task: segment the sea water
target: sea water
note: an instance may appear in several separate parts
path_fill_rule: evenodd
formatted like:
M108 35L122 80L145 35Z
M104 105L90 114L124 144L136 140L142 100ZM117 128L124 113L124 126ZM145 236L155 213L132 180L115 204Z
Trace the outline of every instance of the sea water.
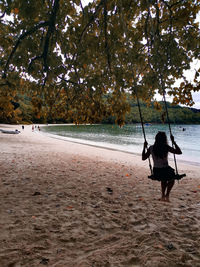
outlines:
M111 149L122 151L135 154L141 154L143 147L144 140L143 133L141 125L137 124L133 124L129 125L126 125L120 128L119 126L115 125L61 125L47 126L42 128L43 132L45 132L56 138L95 146L104 147ZM177 157L179 161L185 161L200 166L200 125L171 125L171 129L177 143L180 147L183 153L182 155L178 155ZM148 124L144 126L145 130L146 138L149 145L152 145L154 142L156 133L159 131L165 131L168 137L168 143L171 144L169 130L168 125L164 124Z

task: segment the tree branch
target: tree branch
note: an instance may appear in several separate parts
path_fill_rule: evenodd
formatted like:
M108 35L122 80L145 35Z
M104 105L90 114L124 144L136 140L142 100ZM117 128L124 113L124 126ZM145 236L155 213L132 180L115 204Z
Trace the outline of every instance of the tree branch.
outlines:
M9 56L7 61L3 72L4 72L3 77L3 78L7 78L6 77L7 70L11 60L17 49L23 39L37 31L39 29L43 27L49 26L48 25L49 23L45 21L46 22L42 22L37 25L31 29L22 34L21 34L16 43L12 51Z
M47 73L48 69L47 58L49 47L49 43L51 36L53 33L55 28L55 24L57 12L59 8L59 0L55 0L53 7L53 9L49 21L42 22L37 25L31 29L20 35L12 51L9 56L5 66L4 71L3 78L6 78L8 67L12 58L21 42L24 39L28 36L32 34L42 27L46 27L48 26L47 34L46 35L44 47L42 55L34 57L31 61L29 68L29 70L32 64L36 59L43 58L44 64L44 69Z
M28 66L28 72L32 71L31 70L32 65L35 60L43 58L42 57L42 55L38 56L35 56L35 57L31 59L31 61Z
M59 0L55 0L53 7L53 8L49 22L49 25L45 40L44 48L42 56L44 61L44 70L47 71L48 71L47 57L49 48L49 43L51 36L53 33L55 28L55 24L57 12L59 8Z
M79 83L71 81L72 80L68 80L60 76L58 76L59 79L66 82L66 83L70 83L74 85L79 85Z
M80 42L81 42L84 35L87 29L90 25L95 19L97 14L99 13L101 6L103 6L104 2L104 0L101 0L96 9L94 13L91 17L89 21L84 28L80 36L79 41Z
M8 86L11 87L13 85L8 81L4 82L6 83L0 84L0 87L4 86Z
M105 48L107 56L107 60L109 69L111 72L111 63L109 47L108 41L107 26L107 0L104 0L104 27L105 43Z
M1 19L5 16L6 12L5 10L4 13L0 16L0 20Z
M84 16L84 9L81 1L80 0L80 5Z
M168 8L172 8L172 7L177 5L183 2L184 2L184 0L180 0L170 5L164 0L161 0L161 2L163 2Z

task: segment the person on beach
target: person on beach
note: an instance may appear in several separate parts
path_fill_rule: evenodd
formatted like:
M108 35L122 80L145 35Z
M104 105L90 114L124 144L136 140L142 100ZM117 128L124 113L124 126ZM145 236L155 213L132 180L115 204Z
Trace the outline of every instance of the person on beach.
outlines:
M169 196L172 189L173 188L176 177L174 169L169 166L168 163L168 152L176 154L182 154L181 150L174 140L174 138L172 134L171 136L171 140L174 146L174 148L168 145L167 137L165 132L158 132L156 136L155 137L155 141L154 145L147 148L147 142L144 142L144 145L142 153L142 160L146 160L151 154L152 156L154 165L153 168L153 179L156 180L161 181L161 191L162 195L160 200L169 202Z

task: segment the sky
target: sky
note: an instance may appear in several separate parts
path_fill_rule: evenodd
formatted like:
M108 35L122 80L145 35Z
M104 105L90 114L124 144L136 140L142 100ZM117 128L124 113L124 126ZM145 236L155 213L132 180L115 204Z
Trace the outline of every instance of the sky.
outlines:
M194 77L195 71L196 69L197 71L200 67L200 61L195 60L191 65L191 70L187 70L185 73L187 78L191 83L193 78ZM200 109L200 92L192 92L193 100L196 103L191 107L195 108ZM94 1L92 0L82 0L82 5L84 6L88 4L88 3ZM162 100L162 96L156 95L156 99L159 101L160 100ZM167 101L170 101L171 99L170 97L166 97ZM200 23L200 15L199 13L198 20ZM177 86L180 82L181 81L177 81L177 84L174 85Z

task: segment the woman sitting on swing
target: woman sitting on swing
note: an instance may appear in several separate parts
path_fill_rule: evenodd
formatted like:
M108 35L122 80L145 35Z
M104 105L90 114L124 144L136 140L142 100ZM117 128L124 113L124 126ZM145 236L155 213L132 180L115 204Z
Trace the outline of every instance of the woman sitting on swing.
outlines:
M153 146L150 146L147 150L147 142L144 142L144 146L142 154L142 160L146 160L150 155L151 153L153 160L154 164L153 171L153 179L156 180L161 181L161 189L162 195L160 200L169 202L169 195L173 186L174 186L174 181L176 177L173 167L172 169L168 164L168 152L170 152L176 154L182 154L181 150L174 140L173 134L172 136L171 134L171 139L173 144L175 148L172 147L168 145L166 133L164 132L158 132L155 138L155 142Z

